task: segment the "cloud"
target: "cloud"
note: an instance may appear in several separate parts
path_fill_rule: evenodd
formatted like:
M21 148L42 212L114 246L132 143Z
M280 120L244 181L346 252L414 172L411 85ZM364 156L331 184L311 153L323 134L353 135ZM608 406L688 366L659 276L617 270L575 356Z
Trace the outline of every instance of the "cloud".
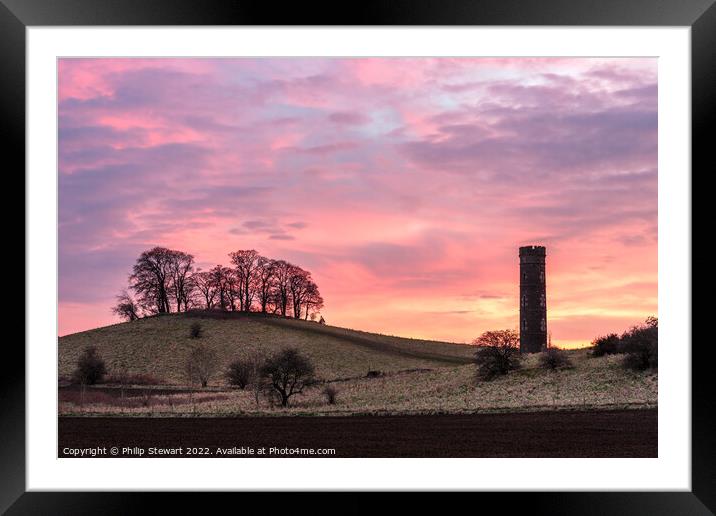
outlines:
M60 327L63 332L96 326L116 291L123 287L134 257L149 246L162 245L191 251L203 267L227 262L227 252L246 247L310 268L326 300L326 315L337 324L397 334L470 341L482 330L515 326L517 245L533 243L547 244L553 339L586 340L618 323L648 314L656 304L657 175L657 68L655 59L486 58L248 59L62 59L59 64L59 147ZM434 311L429 323L411 315Z

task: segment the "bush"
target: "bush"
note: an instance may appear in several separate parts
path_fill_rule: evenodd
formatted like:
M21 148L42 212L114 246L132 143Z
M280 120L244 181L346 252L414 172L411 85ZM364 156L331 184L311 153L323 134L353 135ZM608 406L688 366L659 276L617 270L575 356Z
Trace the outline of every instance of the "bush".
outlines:
M198 322L194 322L190 327L190 338L196 339L201 337L203 333L203 329L201 324Z
M280 397L281 405L287 407L291 396L303 392L304 389L315 385L315 369L311 361L294 348L287 348L267 359L260 369L260 376L266 379L272 391Z
M237 359L228 366L226 374L227 379L230 385L236 386L243 390L254 381L255 365L249 360Z
M592 343L592 355L598 357L611 354L615 354L620 352L620 339L618 335L613 333L596 338Z
M86 348L78 360L76 369L73 375L74 381L83 385L92 385L101 381L106 373L106 367L105 363L98 354L97 349L92 346Z
M475 363L477 367L477 375L478 379L491 380L499 376L508 374L510 370L515 370L521 368L521 358L518 347L519 343L519 336L515 330L499 330L486 332L472 342L479 347L475 354Z
M549 348L540 355L540 366L545 369L552 370L565 369L573 366L566 352L557 348Z
M325 396L326 400L329 405L335 405L337 401L338 390L335 386L329 385L323 389L323 395Z
M366 378L377 378L383 376L383 374L381 371L375 370L369 370L366 375Z
M633 327L622 335L620 345L622 352L626 353L623 363L624 368L638 371L653 370L658 368L658 319L651 317L642 325Z
M636 344L632 347L631 351L626 354L623 361L623 366L627 369L638 371L644 371L648 369L654 370L658 368L658 348L656 344L644 342L642 343Z

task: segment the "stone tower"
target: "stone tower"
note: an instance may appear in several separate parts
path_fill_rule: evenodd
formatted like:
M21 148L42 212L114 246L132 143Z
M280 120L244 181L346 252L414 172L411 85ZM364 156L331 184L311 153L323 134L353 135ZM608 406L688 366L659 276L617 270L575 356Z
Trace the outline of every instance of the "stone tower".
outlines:
M520 353L530 353L543 351L547 346L547 311L546 296L545 265L546 250L544 246L525 246L519 248L520 266Z

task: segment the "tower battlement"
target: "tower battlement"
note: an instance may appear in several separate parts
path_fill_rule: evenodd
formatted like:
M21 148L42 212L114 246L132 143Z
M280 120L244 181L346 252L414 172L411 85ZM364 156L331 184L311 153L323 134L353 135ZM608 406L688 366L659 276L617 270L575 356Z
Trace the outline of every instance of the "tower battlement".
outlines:
M546 256L546 246L540 246L532 245L530 246L523 246L519 248L519 257L526 256Z

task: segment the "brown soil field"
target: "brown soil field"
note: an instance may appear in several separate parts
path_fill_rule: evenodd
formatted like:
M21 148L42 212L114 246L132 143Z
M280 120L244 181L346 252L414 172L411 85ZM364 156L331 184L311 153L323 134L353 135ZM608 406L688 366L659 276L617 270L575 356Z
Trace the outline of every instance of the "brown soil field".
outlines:
M657 409L635 410L558 411L491 414L394 416L158 418L59 417L58 457L70 457L66 448L106 447L106 458L112 446L120 447L118 457L137 457L137 449L144 450L146 459L150 448L179 448L180 452L155 457L199 456L210 457L258 457L262 455L217 454L217 449L252 448L279 449L265 457L307 457L306 452L292 453L280 449L335 449L335 454L322 457L658 457ZM122 452L122 447L132 448L135 454ZM187 448L199 448L193 455Z

